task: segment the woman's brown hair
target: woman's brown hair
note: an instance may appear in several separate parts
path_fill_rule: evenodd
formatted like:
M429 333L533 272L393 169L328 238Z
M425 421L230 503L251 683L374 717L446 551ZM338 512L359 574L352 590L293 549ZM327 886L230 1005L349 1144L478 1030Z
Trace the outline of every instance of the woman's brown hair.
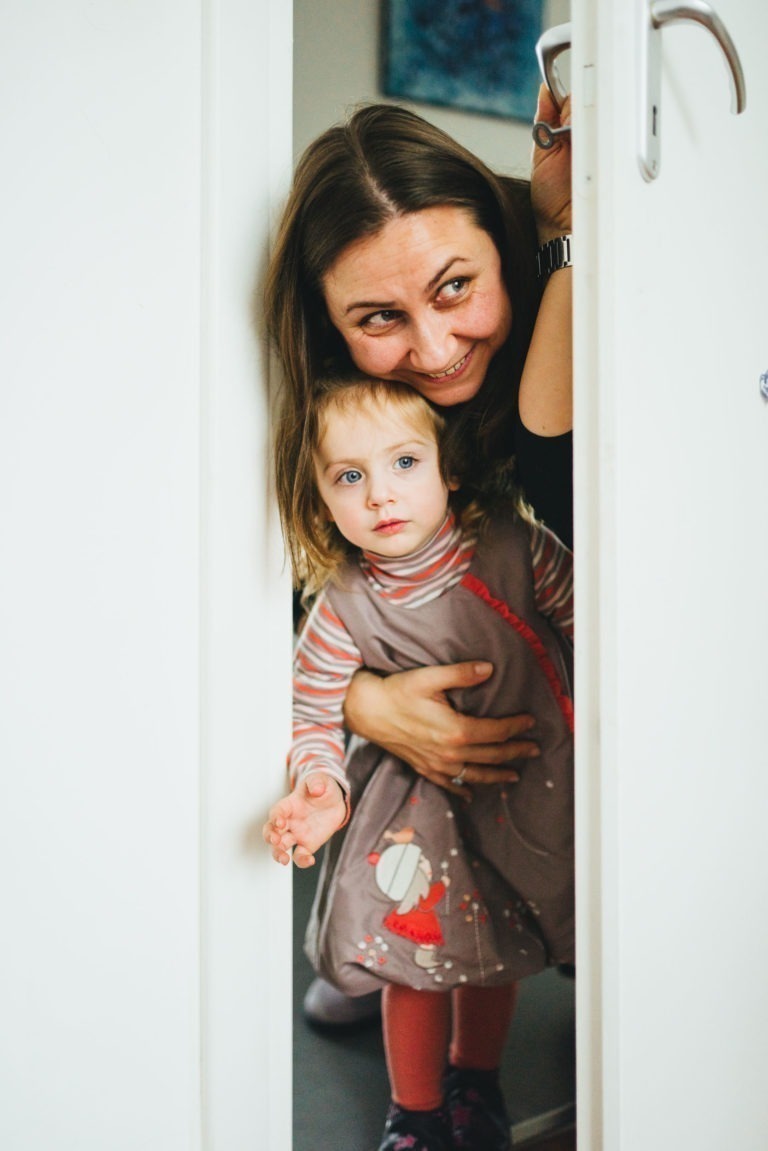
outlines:
M323 294L323 279L343 251L358 240L377 234L394 217L436 206L454 206L466 210L477 225L490 235L499 251L504 281L512 307L512 330L504 348L498 353L475 399L447 412L451 436L475 448L474 466L480 470L488 459L509 456L520 379L541 294L535 274L536 233L527 181L499 178L473 154L420 116L392 104L360 107L346 123L332 127L310 144L298 163L270 261L265 294L266 323L283 367L282 423L291 430L311 418L311 394L319 376L352 370L345 342L329 320ZM279 494L290 486L290 459L277 438L276 461Z

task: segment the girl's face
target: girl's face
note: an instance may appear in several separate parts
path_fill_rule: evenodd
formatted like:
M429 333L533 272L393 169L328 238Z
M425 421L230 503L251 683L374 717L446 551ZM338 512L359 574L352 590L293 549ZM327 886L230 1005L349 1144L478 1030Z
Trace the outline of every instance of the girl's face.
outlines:
M390 558L398 558L415 552L438 531L446 515L449 491L440 474L438 449L432 428L424 421L410 419L399 404L384 400L338 406L331 402L325 414L324 426L318 448L314 453L315 473L319 493L329 516L346 539L361 549Z
M433 403L448 406L472 400L481 387L494 354L503 346L511 327L513 313L502 277L500 256L490 235L476 225L466 210L448 205L396 217L375 235L356 242L342 252L323 280L323 291L331 321L345 339L355 365L368 375L407 383Z

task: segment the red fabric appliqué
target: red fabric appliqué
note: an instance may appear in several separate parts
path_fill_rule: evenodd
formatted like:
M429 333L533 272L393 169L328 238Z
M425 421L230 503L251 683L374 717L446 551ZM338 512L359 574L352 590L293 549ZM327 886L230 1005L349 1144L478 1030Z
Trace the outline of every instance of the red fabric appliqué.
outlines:
M444 944L444 939L438 918L433 908L445 895L446 889L444 884L439 881L432 885L427 896L419 899L417 906L405 913L394 911L390 912L383 921L386 928L395 934L422 945Z

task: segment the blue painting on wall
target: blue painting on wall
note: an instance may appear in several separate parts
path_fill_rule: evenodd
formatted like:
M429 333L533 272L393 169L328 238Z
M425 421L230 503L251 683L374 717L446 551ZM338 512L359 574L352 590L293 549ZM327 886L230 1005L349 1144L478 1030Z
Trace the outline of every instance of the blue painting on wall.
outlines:
M529 121L534 117L540 79L534 49L541 30L543 0L387 0L385 7L383 81L384 92L389 96Z

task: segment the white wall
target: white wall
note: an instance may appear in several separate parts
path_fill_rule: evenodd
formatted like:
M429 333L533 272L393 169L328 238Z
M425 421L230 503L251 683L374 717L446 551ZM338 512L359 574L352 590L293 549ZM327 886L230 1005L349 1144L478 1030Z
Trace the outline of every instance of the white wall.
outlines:
M2 98L0 452L0 874L3 942L0 951L0 1145L7 1151L241 1151L244 1146L290 1146L287 1085L290 1057L288 883L257 848L253 831L280 779L288 721L289 603L265 481L268 422L266 373L249 320L249 298L266 239L269 205L281 190L290 164L290 14L278 0L121 0L5 0L0 19Z
M370 0L294 0L294 69L294 151L297 156L315 136L344 117L348 107L360 101L392 102L378 88L380 3ZM530 126L514 121L399 100L395 101L411 108L455 137L496 171L507 174L527 176L529 172L531 143ZM568 20L569 0L544 0L543 28Z

